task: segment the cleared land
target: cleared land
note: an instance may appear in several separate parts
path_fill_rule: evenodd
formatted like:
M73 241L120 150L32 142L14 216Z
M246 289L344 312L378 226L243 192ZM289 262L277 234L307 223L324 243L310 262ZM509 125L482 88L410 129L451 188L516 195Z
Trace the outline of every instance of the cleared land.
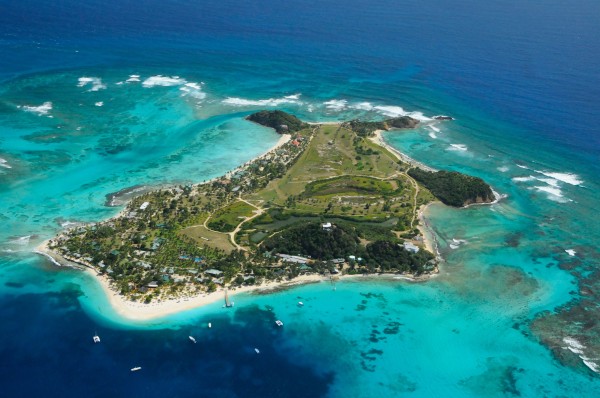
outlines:
M406 165L397 161L393 155L383 148L347 129L336 125L323 125L315 132L308 147L296 162L283 177L270 182L266 188L248 196L249 199L261 200L270 205L296 215L344 216L359 220L384 220L390 217L397 217L410 223L414 210L415 184L410 177L405 174Z

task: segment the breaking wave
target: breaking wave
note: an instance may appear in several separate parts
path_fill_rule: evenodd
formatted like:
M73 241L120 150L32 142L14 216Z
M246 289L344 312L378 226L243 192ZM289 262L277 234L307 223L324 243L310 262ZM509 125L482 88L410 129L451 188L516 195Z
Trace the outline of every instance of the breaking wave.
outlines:
M87 91L98 91L102 89L106 89L106 85L104 84L103 83L101 79L97 77L80 77L78 80L78 87L84 87L88 85L90 83L92 87Z
M300 94L296 94L294 95L287 96L280 98L273 98L257 100L246 99L242 98L234 97L229 97L223 100L222 103L227 105L234 106L267 106L272 107L277 106L281 104L300 104L303 102L299 101Z
M188 82L184 79L177 76L168 77L170 76L155 75L157 76L152 76L148 78L142 82L142 86L148 88L158 86L166 87L173 86L183 85ZM136 76L138 75L133 75Z
M35 113L41 116L44 115L48 115L51 110L52 110L53 106L52 102L48 101L46 103L45 101L42 105L36 106L27 106L29 105L18 106L18 108L23 109L23 110L28 112Z

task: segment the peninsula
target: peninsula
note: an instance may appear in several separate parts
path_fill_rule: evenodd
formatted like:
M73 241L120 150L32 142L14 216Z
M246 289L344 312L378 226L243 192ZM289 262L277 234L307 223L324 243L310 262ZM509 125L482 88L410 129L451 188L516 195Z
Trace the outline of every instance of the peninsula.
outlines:
M262 111L251 115L247 119L274 129L283 136L276 148L217 179L195 185L180 186L148 192L140 190L117 216L108 220L67 230L40 247L40 252L59 262L86 268L100 278L113 300L129 303L143 313L143 307L185 298L204 297L195 304L216 300L222 296L221 289L250 290L267 285L272 288L283 284L336 278L343 275L394 274L412 278L423 278L437 271L437 260L419 229L419 208L437 199L452 206L493 201L493 195L489 186L479 179L458 173L424 171L400 158L389 148L372 138L380 129L414 128L420 122L408 117L376 122L353 121L339 124L309 125L282 111Z

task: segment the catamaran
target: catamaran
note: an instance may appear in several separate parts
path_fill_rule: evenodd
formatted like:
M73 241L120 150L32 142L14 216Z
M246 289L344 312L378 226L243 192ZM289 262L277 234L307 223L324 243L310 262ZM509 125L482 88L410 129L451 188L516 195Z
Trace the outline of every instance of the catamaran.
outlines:
M276 320L275 322L278 326L282 327L280 326L283 326L283 322L280 320Z
M97 332L93 337L94 344L95 343L99 343L101 341L99 335L98 337Z

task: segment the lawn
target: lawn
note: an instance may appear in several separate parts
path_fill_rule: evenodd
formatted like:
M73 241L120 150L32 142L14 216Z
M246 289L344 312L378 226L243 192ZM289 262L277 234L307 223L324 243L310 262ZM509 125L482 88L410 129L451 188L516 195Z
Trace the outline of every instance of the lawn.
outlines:
M255 208L242 201L236 201L217 211L211 218L208 223L208 228L221 232L230 232L234 231L238 224L246 218L252 216Z

